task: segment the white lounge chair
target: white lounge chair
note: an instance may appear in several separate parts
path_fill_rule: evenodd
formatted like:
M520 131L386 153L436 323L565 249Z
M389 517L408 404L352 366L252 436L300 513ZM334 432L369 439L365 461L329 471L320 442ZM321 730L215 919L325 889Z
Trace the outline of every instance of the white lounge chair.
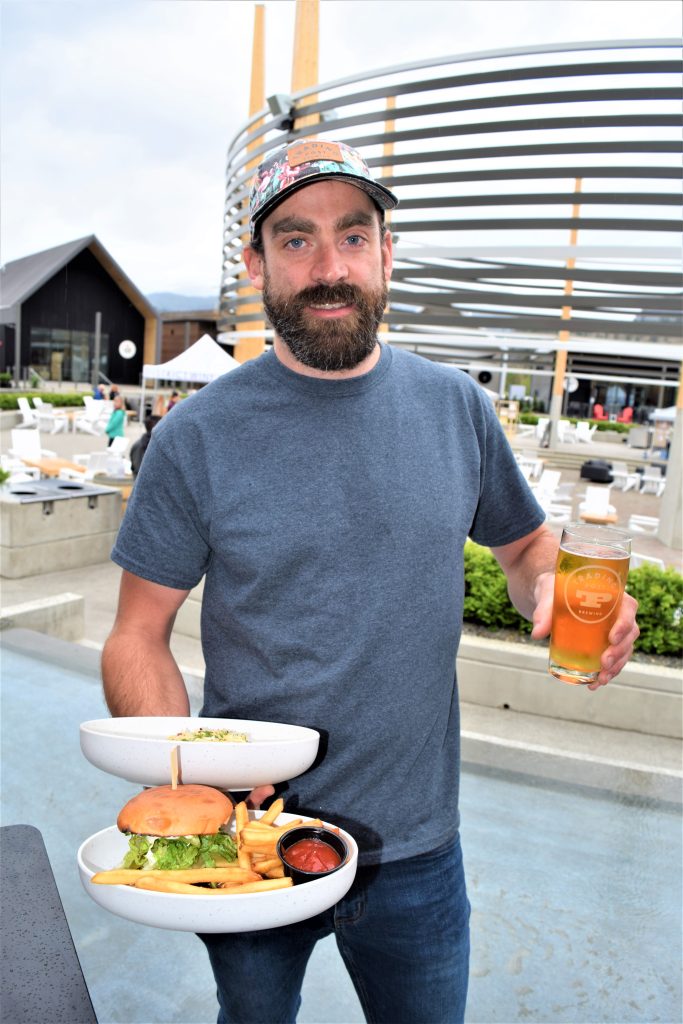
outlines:
M42 447L40 432L36 429L25 431L18 427L11 430L11 446L8 453L18 459L27 459L31 461L37 461L44 458L56 458L56 452Z
M557 425L557 434L558 440L562 443L573 443L577 440L576 433L576 429L569 420L559 419Z
M74 424L75 430L91 434L97 436L103 436L110 413L109 404L101 400L95 400L90 396L84 396L84 402L85 408L84 412L75 419Z
M535 429L535 439L540 445L544 442L549 426L550 420L546 417L539 417Z
M56 412L52 404L44 402L40 397L36 396L33 399L35 413L38 429L54 434L65 430L68 424L68 419L63 412Z
M33 428L37 427L37 417L35 411L31 407L28 398L23 396L17 398L18 408L22 418L22 422L17 425L16 429Z
M541 497L551 500L555 495L560 483L561 477L561 471L555 470L544 469L537 483L532 486L532 490L539 501L542 505Z
M93 480L97 474L109 475L108 467L112 458L108 449L106 451L89 453L87 456L82 456L77 460L84 465L82 471L67 467L60 470L59 478L66 480Z
M634 533L640 533L652 536L657 534L659 527L659 518L650 516L636 514L632 514L628 521L628 530Z
M634 472L629 472L626 462L613 461L611 472L613 479L613 486L625 492L634 489L638 490L640 485L641 478L641 474Z
M0 454L0 469L10 474L7 482L11 484L16 483L40 479L40 470L36 467L30 467L24 464L21 459L5 454Z
M597 424L591 427L587 421L578 421L575 428L574 438L577 442L590 443L592 442L594 433L597 429Z
M658 558L632 552L630 559L630 568L633 569L641 567L643 565L652 565L665 571L666 566L663 560Z
M640 489L642 493L653 493L659 497L664 491L666 484L666 479L663 474L661 467L657 466L651 466L646 468L642 476Z
M610 488L598 486L593 487L587 486L585 497L579 506L579 518L594 521L616 521L616 507L609 502Z

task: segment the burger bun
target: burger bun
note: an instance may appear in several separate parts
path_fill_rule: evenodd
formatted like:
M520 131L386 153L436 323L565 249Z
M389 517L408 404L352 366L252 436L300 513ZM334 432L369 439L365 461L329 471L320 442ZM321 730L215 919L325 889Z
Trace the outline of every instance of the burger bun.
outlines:
M214 834L229 820L233 810L233 804L224 793L212 787L194 784L178 785L175 789L170 785L146 789L126 803L118 815L117 824L120 831L143 835L166 836L176 836Z

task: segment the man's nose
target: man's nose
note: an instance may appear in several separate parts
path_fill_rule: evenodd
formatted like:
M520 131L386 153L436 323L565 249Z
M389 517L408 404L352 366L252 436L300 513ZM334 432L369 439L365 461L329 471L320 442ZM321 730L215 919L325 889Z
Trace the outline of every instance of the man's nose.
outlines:
M346 262L335 245L322 244L318 247L311 271L313 279L317 282L330 285L346 279L348 272Z

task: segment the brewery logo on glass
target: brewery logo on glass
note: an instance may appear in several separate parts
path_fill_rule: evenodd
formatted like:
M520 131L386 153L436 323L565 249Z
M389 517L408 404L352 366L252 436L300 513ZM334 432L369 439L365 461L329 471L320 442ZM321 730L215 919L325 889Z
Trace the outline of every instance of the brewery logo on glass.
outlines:
M565 598L568 610L577 621L588 624L602 622L610 615L621 598L623 588L621 578L617 572L605 566L582 566L569 573L565 582Z

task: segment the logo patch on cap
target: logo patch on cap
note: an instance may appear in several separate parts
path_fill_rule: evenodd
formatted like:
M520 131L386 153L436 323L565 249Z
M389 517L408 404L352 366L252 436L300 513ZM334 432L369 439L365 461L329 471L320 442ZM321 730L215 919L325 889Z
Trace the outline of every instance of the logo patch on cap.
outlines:
M399 200L384 185L372 178L367 164L356 150L344 143L310 139L305 141L297 141L276 151L268 157L259 165L252 185L250 197L250 219L253 239L258 233L260 220L273 210L275 206L295 190L319 180L334 179L347 182L366 192L381 210L393 209Z
M320 160L325 160L343 163L344 157L338 144L330 142L318 141L307 141L291 147L288 153L288 159L290 167L296 167L304 163Z

